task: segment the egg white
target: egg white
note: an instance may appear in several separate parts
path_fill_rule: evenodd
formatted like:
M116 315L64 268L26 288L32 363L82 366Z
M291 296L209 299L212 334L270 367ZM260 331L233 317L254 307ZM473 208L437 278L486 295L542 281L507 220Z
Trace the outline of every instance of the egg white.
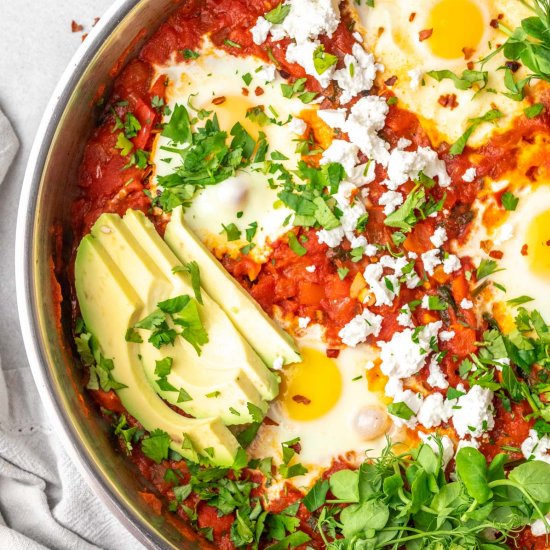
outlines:
M417 114L428 123L424 125L435 145L444 140L452 144L463 134L469 123L469 119L481 116L491 109L496 107L506 115L496 124L481 124L470 139L469 144L476 146L484 142L498 129L507 128L514 117L521 113L526 104L508 98L500 94L485 92L477 94L475 90L458 90L449 78L440 82L424 74L429 71L447 69L459 75L468 67L465 59L443 59L433 54L427 41L419 41L419 32L427 29L430 11L440 0L419 0L404 7L403 3L392 0L377 0L373 9L362 2L358 7L354 2L349 2L350 8L356 19L358 29L364 37L365 45L386 68L379 78L380 83L393 76L398 77L391 89L399 99L399 104ZM494 46L503 43L507 36L490 26L490 21L500 14L505 14L503 22L513 28L530 13L521 3L514 0L491 0L477 3L485 21L485 33L470 60L476 61L488 55ZM496 70L504 64L504 58L501 53L487 63L483 70L489 71L488 89L504 90L502 71ZM443 106L438 102L440 96L455 94L458 105L454 110ZM415 78L411 76L415 71L421 78L417 88L414 84ZM475 63L474 70L481 70L480 64ZM515 76L520 79L523 73L521 69ZM410 21L411 13L416 13L414 19Z
M228 132L238 120L256 140L260 131L264 132L269 145L268 160L272 151L278 151L289 159L280 161L290 169L296 166L300 158L296 151L296 142L299 138L288 121L298 118L305 105L297 99L289 99L282 96L280 84L285 81L278 75L272 82L266 82L266 75L270 65L255 57L236 57L209 46L196 60L184 63L173 63L167 66L157 67L157 75L167 75L170 83L167 89L167 105L172 109L177 104L184 104L192 117L197 110L204 109L216 113L221 129ZM269 244L288 231L288 226L283 222L292 213L278 202L276 189L270 188L268 180L271 176L264 173L261 166L252 165L217 185L209 186L198 192L189 208L185 211L185 220L204 242L214 249L222 248L235 253L246 244L245 231L250 224L257 223L257 230L252 242L256 245L249 255L258 261L265 261L269 256L271 249ZM178 155L161 149L170 141L159 134L153 147L152 160L156 168L156 175L162 176L173 172L179 161ZM255 126L245 117L247 109L255 106L263 106L267 115L280 121L282 125L268 124L260 128ZM228 242L221 225L235 224L242 232L242 239ZM223 97L228 99L217 106L211 100ZM253 82L246 86L243 75L250 75ZM242 90L247 87L249 95L244 97ZM261 87L262 94L256 95L256 87ZM197 121L196 127L202 126L205 122Z
M378 408L386 415L386 405L378 392L369 391L366 375L367 364L378 357L379 352L376 348L366 345L341 350L339 356L333 360L340 373L342 381L342 389L340 397L334 406L323 416L310 421L298 421L288 417L280 400L274 400L268 412L268 417L275 421L277 425L263 424L248 451L253 458L273 457L274 463L279 466L282 462L282 443L299 437L301 450L296 460L308 468L308 473L290 480L295 486L309 487L334 460L343 457L351 463L360 464L365 458L367 450L370 457L379 456L381 451L387 446L387 436L395 442L405 442L404 432L389 421L387 432L373 439L366 440L354 427L354 419L363 408ZM325 353L326 347L322 340L322 329L318 324L306 329L297 339L300 348L313 348ZM272 488L275 493L280 484Z

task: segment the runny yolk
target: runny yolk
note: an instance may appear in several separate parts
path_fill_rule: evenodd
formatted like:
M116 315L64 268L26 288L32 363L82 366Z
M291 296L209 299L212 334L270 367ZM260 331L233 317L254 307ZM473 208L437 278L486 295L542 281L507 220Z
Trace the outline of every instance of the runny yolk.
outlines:
M335 405L341 396L342 388L342 381L340 372L334 361L318 350L306 348L301 350L303 361L289 366L285 370L281 388L281 398L284 410L290 418L300 421L310 421L322 417Z
M550 209L535 216L529 225L527 232L527 258L532 272L538 275L546 278L550 278Z
M433 29L433 33L427 41L433 53L440 58L453 59L464 57L463 48L475 49L480 42L484 33L484 26L485 22L482 12L473 0L441 0L432 8L428 22L428 29Z

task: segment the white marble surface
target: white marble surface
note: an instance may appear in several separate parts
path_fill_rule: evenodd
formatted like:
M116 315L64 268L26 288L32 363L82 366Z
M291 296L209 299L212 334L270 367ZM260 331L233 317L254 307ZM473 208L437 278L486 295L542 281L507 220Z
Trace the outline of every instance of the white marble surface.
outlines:
M113 0L0 0L0 106L12 123L21 143L19 152L0 189L0 356L5 369L16 369L26 363L17 315L14 278L14 243L16 215L21 185L26 163L34 137L44 109L61 74L81 42L81 33L71 33L71 21L74 20L85 26L85 31L90 29L95 17L100 17Z

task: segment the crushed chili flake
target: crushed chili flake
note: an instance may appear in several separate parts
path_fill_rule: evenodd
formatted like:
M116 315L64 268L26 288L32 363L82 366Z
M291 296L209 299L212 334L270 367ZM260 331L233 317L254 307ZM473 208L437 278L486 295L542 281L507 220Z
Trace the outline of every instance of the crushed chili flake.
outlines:
M537 176L538 168L537 166L530 166L527 170L525 174L528 179L533 182L537 180Z
M526 244L524 244L521 249L521 255L523 256L527 256L528 254L528 245ZM547 241L547 246L550 242L550 241Z
M394 86L396 83L398 79L399 78L395 75L385 80L384 84L389 87Z
M83 31L84 27L84 26L80 24L73 20L72 19L71 26L71 30L74 34L75 33Z
M469 60L473 55L475 52L475 48L465 47L461 49L464 55L465 60Z
M255 94L256 96L260 96L264 94L264 90L259 85L255 90Z
M224 96L220 96L213 99L212 102L215 105L220 105L226 102L226 97Z
M300 395L294 395L293 397L292 395L292 400L299 404L308 405L311 403L311 400L308 398L304 396Z
M340 352L340 350L338 349L327 349L326 352L326 356L330 358L336 358L339 356Z
M519 62L515 61L506 61L505 66L509 69L514 73L518 71L521 66L521 65Z
M409 16L409 22L413 22L416 16L416 12L412 12Z
M419 32L419 41L421 42L428 39L432 36L433 32L433 28L431 29L426 29Z
M458 105L457 97L454 93L452 94L446 94L439 97L438 102L439 104L445 108L448 108L452 110L456 108Z
M249 90L245 87L242 88L242 93L245 97L249 95Z
M492 250L489 254L490 257L494 259L501 260L504 255L504 253L502 251L498 250Z

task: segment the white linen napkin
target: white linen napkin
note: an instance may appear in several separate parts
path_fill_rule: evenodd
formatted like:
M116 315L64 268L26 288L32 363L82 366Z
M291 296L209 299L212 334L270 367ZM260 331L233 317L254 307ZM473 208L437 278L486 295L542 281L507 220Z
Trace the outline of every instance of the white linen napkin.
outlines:
M143 548L126 530L90 490L61 446L46 417L29 367L22 352L20 358L24 365L0 365L0 550L85 550L102 548L106 550L139 550ZM5 176L18 148L18 141L9 122L0 109L0 184Z

